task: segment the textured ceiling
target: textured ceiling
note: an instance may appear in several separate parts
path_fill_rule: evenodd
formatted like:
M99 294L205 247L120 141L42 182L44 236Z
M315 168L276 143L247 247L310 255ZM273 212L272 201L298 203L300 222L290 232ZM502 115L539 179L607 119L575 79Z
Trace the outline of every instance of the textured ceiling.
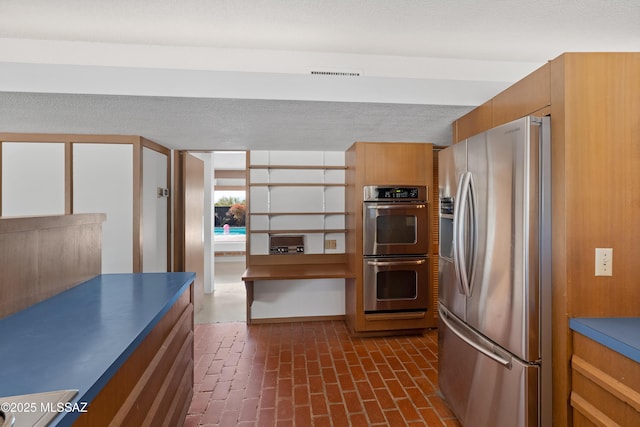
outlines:
M172 98L162 97L4 93L0 105L0 129L16 132L62 133L133 134L142 135L166 146L218 150L251 149L344 150L355 141L431 142L447 146L451 140L451 119L467 112L470 107L362 103L260 100Z
M0 132L46 132L139 134L175 149L344 149L354 141L427 141L446 145L450 143L450 122L540 65L566 51L638 51L640 47L640 0L544 0L536 2L516 0L322 0L58 0L0 0ZM307 80L309 68L362 70L363 77L329 84Z

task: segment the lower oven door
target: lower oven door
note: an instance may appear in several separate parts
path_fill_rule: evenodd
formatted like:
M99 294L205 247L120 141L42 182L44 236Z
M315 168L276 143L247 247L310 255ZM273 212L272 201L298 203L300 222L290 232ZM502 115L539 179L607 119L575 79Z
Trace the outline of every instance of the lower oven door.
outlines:
M427 257L398 257L376 258L364 258L364 306L365 312L387 311L427 310L429 306L429 292L428 288L429 278L429 265Z

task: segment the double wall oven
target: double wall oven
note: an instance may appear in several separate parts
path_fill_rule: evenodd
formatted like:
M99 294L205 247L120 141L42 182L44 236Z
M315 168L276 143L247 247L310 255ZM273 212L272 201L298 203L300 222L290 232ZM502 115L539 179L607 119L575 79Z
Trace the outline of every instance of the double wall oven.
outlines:
M364 284L364 308L367 313L382 312L423 311L429 307L429 297L428 293L429 271L428 255L430 239L428 229L427 186L364 186L363 224Z

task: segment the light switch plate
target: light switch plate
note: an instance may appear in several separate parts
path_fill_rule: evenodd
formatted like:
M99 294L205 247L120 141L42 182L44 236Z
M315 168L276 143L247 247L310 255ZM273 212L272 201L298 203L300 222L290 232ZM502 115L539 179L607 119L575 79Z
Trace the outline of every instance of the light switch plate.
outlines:
M595 276L612 276L613 261L612 257L613 253L613 248L595 248Z

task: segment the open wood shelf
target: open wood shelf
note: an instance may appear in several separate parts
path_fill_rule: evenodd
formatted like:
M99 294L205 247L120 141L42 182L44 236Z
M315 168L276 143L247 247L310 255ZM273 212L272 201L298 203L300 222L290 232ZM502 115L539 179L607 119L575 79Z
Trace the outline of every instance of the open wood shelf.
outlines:
M269 235L278 234L322 234L341 233L345 233L348 231L345 229L296 229L270 230L265 229L261 230L249 230L249 233L254 234L271 234Z
M344 187L347 185L343 183L301 183L252 183L248 186L253 187L277 187L275 186L284 187Z
M306 166L304 165L251 165L248 169L278 169L303 170L346 170L346 166L333 166L311 165Z
M297 216L302 215L302 216L307 215L346 215L347 213L343 211L341 212L327 212L323 211L311 212L296 212L292 211L290 212L250 212L251 215L255 215L278 216L293 216L293 215Z

